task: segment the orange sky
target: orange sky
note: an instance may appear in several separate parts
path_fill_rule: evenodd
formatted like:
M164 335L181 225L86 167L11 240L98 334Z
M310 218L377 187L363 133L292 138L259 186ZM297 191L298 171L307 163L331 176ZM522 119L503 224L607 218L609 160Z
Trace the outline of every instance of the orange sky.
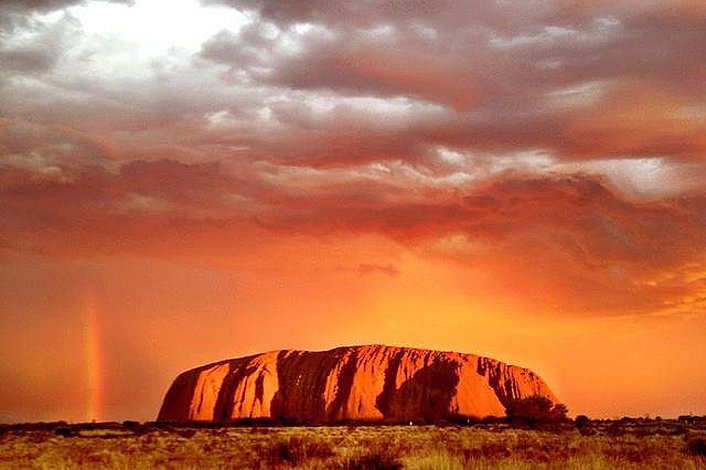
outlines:
M478 353L538 371L574 414L597 416L706 414L706 163L706 107L702 66L706 11L694 2L583 2L570 9L553 2L448 1L430 11L426 2L378 2L375 8L314 0L293 3L179 0L8 2L0 17L0 127L0 387L0 421L154 419L168 385L178 372L209 361L280 348L324 349L349 344L379 343Z

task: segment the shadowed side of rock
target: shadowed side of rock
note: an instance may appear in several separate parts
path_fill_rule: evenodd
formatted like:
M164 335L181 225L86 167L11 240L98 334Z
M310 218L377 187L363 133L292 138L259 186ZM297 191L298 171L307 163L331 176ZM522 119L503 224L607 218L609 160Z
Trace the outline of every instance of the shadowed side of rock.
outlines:
M340 421L411 420L437 421L457 416L504 416L506 406L514 400L534 395L546 396L556 403L556 398L545 383L531 371L494 360L469 354L374 345L346 347L317 352L281 350L210 364L180 374L167 392L158 419L180 421L224 421L262 418L280 421L298 421L328 423Z

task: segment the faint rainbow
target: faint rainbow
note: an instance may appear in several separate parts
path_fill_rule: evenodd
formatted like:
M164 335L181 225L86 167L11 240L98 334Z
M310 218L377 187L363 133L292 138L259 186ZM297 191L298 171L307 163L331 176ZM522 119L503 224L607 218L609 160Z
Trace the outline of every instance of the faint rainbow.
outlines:
M84 322L84 346L85 382L87 400L86 403L86 421L100 421L102 417L103 397L102 370L101 343L100 326L97 304L94 297L88 294L85 301Z

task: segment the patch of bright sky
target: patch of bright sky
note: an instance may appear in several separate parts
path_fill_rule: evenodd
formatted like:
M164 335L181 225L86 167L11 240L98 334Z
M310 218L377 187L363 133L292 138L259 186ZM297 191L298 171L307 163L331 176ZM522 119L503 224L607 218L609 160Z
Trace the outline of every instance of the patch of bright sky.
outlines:
M433 28L419 22L413 22L409 27L414 31L421 37L429 41L434 41L438 39L438 34L437 30Z
M652 157L650 158L616 159L597 160L574 165L565 165L569 171L577 167L584 171L605 176L611 182L613 186L627 196L642 200L656 199L673 196L698 188L704 182L699 180L698 171L693 178L689 178L690 173L693 174L688 163L671 162L664 158Z
M218 32L224 30L236 32L253 19L236 9L223 6L203 7L198 0L138 0L132 5L117 4L95 1L68 9L80 22L85 33L114 37L122 42L132 43L143 54L153 56L163 54L173 48L180 48L192 53L196 52L200 49L203 42Z
M344 109L352 112L361 117L366 116L384 116L387 122L394 123L398 120L408 119L423 116L427 117L434 116L439 116L447 112L444 107L436 104L404 97L382 98L371 96L339 96L330 93L310 92L299 92L289 98L306 104L312 114L326 117L331 112Z
M673 196L695 190L703 185L705 176L703 172L698 172L698 165L674 161L660 157L638 158L600 159L580 162L564 163L556 157L541 151L530 151L501 155L485 155L451 149L439 146L435 151L436 157L443 162L454 166L454 171L445 176L465 174L464 182L471 180L482 180L507 171L517 171L527 174L568 174L581 173L590 174L606 178L614 188L627 197L639 200L650 200ZM455 183L453 179L443 179L435 178L436 182L443 181Z
M520 35L508 37L503 37L495 35L490 39L490 45L501 48L506 48L529 45L534 43L552 41L577 35L579 31L558 26L547 26L540 32L534 35Z
M186 65L201 48L204 42L220 31L227 30L235 34L245 25L256 19L236 9L223 6L201 6L198 0L136 0L132 5L94 1L68 8L67 12L71 19L79 25L81 38L63 64L62 75L73 76L77 68L94 77L117 78L123 77L138 78L152 75L155 64L173 66ZM58 17L56 12L39 19L49 24Z
M332 93L324 93L316 91L300 91L281 93L265 98L263 106L258 107L254 116L263 121L271 121L276 118L272 108L284 106L293 106L302 107L313 119L327 122L335 117L335 113L340 113L339 121L343 120L349 124L368 125L372 123L377 127L381 126L379 118L384 118L386 128L403 127L407 125L409 121L418 118L424 118L428 119L444 115L447 111L444 107L436 104L412 99L406 97L382 98L367 96L339 96ZM226 109L205 114L205 116L210 126L223 128L231 126L240 120Z
M435 149L435 155L444 163L467 167L468 169L485 176L489 176L509 170L521 170L527 172L540 172L549 170L557 165L557 161L553 156L538 150L523 151L504 154L484 154L462 151L440 146Z
M283 31L273 24L265 23L274 29L275 34L268 39L275 40L273 50L276 54L283 57L294 56L298 55L304 52L305 48L305 42L319 43L323 41L328 42L333 41L337 36L336 32L322 25L309 23L296 23Z
M368 29L362 31L362 34L372 39L382 40L394 38L395 32L395 28L391 25L381 25L383 26L378 26Z
M591 81L568 87L554 90L546 94L548 104L554 107L564 108L567 107L577 107L590 105L596 103L601 97L608 87L608 83L604 81Z
M590 41L592 42L609 40L615 32L619 29L621 25L620 21L612 17L602 17L595 19L590 26L582 30L578 30L554 25L550 25L545 27L540 31L534 34L524 34L513 36L504 37L495 34L491 36L489 43L496 48L507 48L520 47L540 43L549 43L567 40Z

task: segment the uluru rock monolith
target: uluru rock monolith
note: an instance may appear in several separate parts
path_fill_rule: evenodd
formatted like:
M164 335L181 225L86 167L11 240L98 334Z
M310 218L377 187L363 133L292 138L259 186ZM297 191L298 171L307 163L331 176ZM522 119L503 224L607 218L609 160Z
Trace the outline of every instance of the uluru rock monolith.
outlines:
M462 416L504 416L506 406L515 400L539 394L557 402L554 395L542 379L530 370L476 355L411 348L371 345L343 347L319 352L288 350L275 351L222 361L192 369L179 375L168 389L157 420L180 421L228 421L259 418L280 421L331 423L343 421L390 421L415 420L436 421Z

